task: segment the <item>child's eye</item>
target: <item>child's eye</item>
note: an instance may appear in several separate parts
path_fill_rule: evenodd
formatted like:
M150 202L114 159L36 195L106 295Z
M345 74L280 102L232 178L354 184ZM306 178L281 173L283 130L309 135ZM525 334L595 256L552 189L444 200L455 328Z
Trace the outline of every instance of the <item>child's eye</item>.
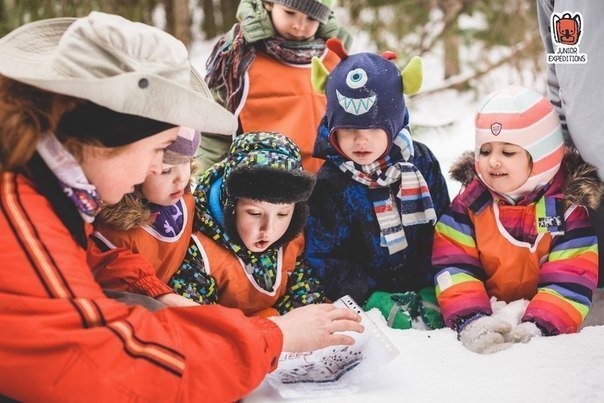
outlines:
M290 16L294 16L295 14L295 12L293 11L286 10L285 13Z
M502 151L504 152L502 152L504 156L509 157L510 157L516 154L516 152Z
M278 217L288 217L289 215L289 213L278 213Z
M261 215L261 213L260 212L252 211L248 211L248 213L249 215L254 216L256 217Z
M350 88L354 89L359 88L365 85L368 79L367 74L362 68L358 68L353 70L348 73L346 79L346 83Z
M162 170L161 174L164 175L171 173L172 169L173 168L168 168L163 170Z
M159 148L154 151L157 153L164 153L166 149L167 148Z
M489 150L481 149L480 148L479 154L485 156L483 155L487 155L491 152Z

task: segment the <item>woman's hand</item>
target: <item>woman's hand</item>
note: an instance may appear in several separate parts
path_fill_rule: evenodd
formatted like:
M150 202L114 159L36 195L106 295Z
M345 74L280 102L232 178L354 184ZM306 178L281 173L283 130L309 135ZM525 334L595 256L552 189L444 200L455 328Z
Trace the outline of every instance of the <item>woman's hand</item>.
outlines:
M201 306L192 300L180 295L173 293L165 294L155 298L159 301L163 303L167 306L176 307L197 306Z
M358 314L347 308L337 308L330 304L309 305L295 309L282 316L277 316L268 318L277 324L283 333L283 351L290 352L301 352L314 350L333 345L354 345L354 338L337 332L352 331L361 333L365 330L360 323L361 319Z

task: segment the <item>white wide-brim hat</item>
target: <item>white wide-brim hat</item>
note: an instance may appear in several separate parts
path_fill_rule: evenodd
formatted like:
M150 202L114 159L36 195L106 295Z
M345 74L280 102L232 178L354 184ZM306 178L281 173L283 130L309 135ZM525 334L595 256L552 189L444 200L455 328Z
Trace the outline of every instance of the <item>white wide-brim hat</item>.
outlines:
M48 19L27 24L13 31L0 39L0 75L52 92L81 98L118 112L144 117L171 124L193 128L203 132L230 135L237 131L237 120L233 115L214 101L208 87L191 65L188 58L188 53L183 43L161 30L141 23L135 23L118 16L93 11L87 17Z

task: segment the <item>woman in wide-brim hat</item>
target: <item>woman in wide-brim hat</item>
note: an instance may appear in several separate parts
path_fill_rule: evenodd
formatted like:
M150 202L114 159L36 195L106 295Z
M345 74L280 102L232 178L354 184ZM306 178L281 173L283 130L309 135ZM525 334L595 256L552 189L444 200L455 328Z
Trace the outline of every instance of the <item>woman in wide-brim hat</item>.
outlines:
M185 47L173 37L157 29L103 13L93 13L82 19L61 18L30 23L0 39L0 246L0 324L0 394L18 401L91 399L102 401L141 400L187 401L201 397L208 400L236 400L252 390L275 365L282 348L300 351L351 340L332 332L360 328L355 317L326 305L309 307L273 320L245 318L239 311L218 307L165 308L152 312L140 306L129 306L105 297L87 265L85 251L89 226L103 203L116 203L149 174L160 173L163 150L175 139L180 125L207 132L229 134L237 128L235 118L212 101L206 86L191 69Z

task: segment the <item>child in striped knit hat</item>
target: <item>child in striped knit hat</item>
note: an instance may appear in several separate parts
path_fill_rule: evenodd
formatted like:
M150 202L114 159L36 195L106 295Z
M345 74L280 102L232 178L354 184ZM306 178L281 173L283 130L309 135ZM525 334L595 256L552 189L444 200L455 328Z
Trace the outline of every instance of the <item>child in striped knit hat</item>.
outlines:
M575 151L565 149L559 119L550 102L536 92L525 88L512 86L488 95L476 115L476 144L474 156L468 153L452 168L452 176L465 186L436 226L432 263L435 271L436 294L446 325L456 329L464 346L477 353L492 353L506 348L517 342L527 342L533 337L577 332L591 305L592 293L598 281L598 255L597 240L590 224L587 209L598 205L601 190L595 169L583 162ZM493 313L490 299L508 302L524 299L523 312L512 322Z

